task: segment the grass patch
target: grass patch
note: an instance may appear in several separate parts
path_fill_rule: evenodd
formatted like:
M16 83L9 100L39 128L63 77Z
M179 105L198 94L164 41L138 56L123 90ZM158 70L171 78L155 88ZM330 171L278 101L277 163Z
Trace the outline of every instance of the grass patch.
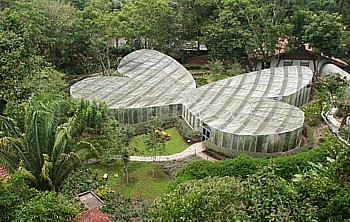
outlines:
M158 167L156 167L155 178L152 178L152 162L129 162L129 180L130 184L126 186L126 176L124 170L124 166L122 161L116 161L111 164L107 165L103 165L98 163L89 165L91 168L96 170L99 176L102 177L104 173L108 173L108 179L107 184L114 190L132 198L136 198L140 196L144 199L152 203L156 198L163 197L167 191L169 185L172 180ZM118 173L118 177L113 176Z
M171 139L170 140L165 142L165 152L158 154L161 155L169 155L179 153L186 149L189 145L187 143L178 132L176 128L177 127L173 127L165 130L163 130L171 135ZM143 141L142 135L141 135L134 137L131 142L131 147L133 147L132 151L135 151L130 154L135 155L152 156L151 152L147 152L145 145Z

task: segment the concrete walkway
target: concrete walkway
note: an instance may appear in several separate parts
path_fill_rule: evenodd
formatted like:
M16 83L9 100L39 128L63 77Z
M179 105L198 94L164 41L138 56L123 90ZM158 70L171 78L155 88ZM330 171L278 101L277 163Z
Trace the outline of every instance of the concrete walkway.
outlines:
M180 153L170 155L162 156L156 156L155 161L161 162L166 161L179 160L183 159L192 155L197 155L204 159L213 161L216 160L208 156L203 153L204 149L202 143L204 142L199 142L192 145ZM149 162L153 161L153 157L151 156L130 156L130 161L138 161Z
M328 126L328 127L333 134L337 136L337 137L341 142L349 147L350 147L350 144L347 139L343 139L340 133L340 128L341 124L335 117L334 119L334 115L336 112L337 108L335 108L333 107L330 112L324 115L322 112L321 115L323 119Z

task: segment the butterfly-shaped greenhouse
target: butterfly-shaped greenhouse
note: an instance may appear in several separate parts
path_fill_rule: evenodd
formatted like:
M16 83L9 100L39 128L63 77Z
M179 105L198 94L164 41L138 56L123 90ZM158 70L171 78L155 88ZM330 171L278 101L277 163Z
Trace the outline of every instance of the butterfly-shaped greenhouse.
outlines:
M180 64L175 60L164 54L153 50L143 49L134 52L123 58L118 68L121 77L101 76L87 78L73 85L70 90L71 94L74 98L84 98L100 100L104 100L111 109L119 122L126 124L133 124L150 121L152 117L163 118L181 116L193 130L202 132L202 138L210 140L217 145L225 148L253 152L282 152L299 147L301 142L302 129L304 121L304 114L298 107L306 103L308 99L313 74L310 68L298 66L290 66L274 68L244 74L215 82L196 88L196 84L190 73Z

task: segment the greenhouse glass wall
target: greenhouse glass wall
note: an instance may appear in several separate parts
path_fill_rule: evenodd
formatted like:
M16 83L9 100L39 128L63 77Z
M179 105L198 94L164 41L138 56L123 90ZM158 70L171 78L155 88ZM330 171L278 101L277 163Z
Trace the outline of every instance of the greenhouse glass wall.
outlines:
M197 88L194 80L189 72L180 64L170 57L157 51L144 49L132 53L123 58L118 68L121 77L93 77L82 80L71 87L71 95L75 98L84 97L90 99L104 100L114 113L119 122L126 124L134 124L148 121L153 117L164 118L168 117L181 116L193 130L203 132L203 139L210 140L217 145L225 148L253 152L283 152L300 146L301 135L304 119L304 113L297 107L306 103L310 92L309 86L312 79L312 72L309 68L293 66L268 69L260 71L248 73L222 80Z

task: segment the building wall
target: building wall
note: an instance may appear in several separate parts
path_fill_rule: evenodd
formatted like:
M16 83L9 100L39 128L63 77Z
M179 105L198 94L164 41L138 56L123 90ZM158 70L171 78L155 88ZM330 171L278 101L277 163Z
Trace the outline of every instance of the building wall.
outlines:
M231 133L223 132L218 129L215 129L206 125L206 127L210 132L211 136L210 136L209 140L218 146L230 149L251 152L261 152L266 153L279 152L283 152L300 147L300 145L302 134L302 127L301 127L289 132L284 132L280 134L268 135L236 135ZM197 115L188 110L186 106L183 106L182 115L185 120L188 124L193 130L202 132L203 123L198 120L198 113ZM302 92L299 93L302 95Z
M309 95L311 91L311 87L303 87L302 89L297 92L292 94L288 96L284 96L282 99L282 101L295 106L299 107L307 103L309 99Z
M249 152L260 152L265 153L280 152L284 152L296 148L300 147L301 140L302 134L302 127L294 130L294 131L271 135L237 135L220 131L216 129L211 129L211 136L210 140L216 145L230 149Z
M280 59L280 62L278 62L278 59L272 59L270 62L270 68L274 67L293 66L304 66L309 67L314 73L317 69L317 67L318 65L316 60L316 68L313 60L300 60L284 59ZM256 65L256 70L262 70L262 61L258 61Z
M171 117L181 116L182 110L182 105L180 104L172 104L174 105L169 105L154 107L135 108L121 109L112 109L113 114L120 123L125 124L134 124L146 122L151 121L153 117L156 117L160 119Z

